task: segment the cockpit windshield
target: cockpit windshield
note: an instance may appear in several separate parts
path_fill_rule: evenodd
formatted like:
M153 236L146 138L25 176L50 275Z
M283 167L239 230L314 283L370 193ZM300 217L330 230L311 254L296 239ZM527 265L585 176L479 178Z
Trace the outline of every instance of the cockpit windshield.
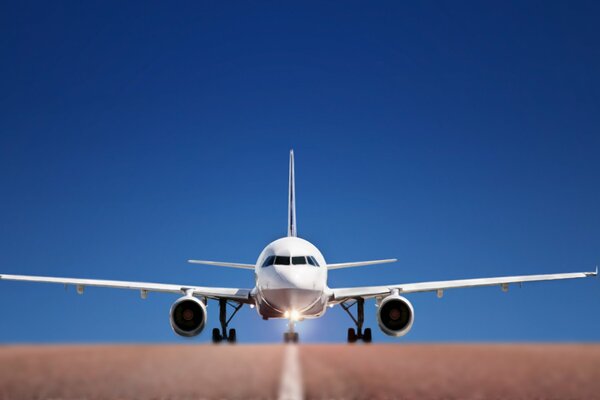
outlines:
M274 264L277 265L290 265L290 257L288 256L275 256L275 259Z
M316 259L312 256L307 256L308 262L311 265L318 267L320 266Z
M291 257L287 256L279 256L273 255L266 258L262 265L262 268L274 265L311 265L319 268L319 264L313 256L295 256Z
M266 258L262 266L263 268L266 267L270 266L274 264L275 256L270 256Z
M304 265L308 262L306 262L306 257L302 256L295 256L293 257L292 258L292 264L295 265Z

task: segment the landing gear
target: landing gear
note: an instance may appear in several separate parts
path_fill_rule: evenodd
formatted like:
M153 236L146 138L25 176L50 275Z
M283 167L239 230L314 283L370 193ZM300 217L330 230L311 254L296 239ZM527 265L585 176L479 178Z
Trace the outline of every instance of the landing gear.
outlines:
M356 332L354 328L348 328L347 341L349 343L353 343L357 341L357 339Z
M288 327L289 331L284 333L284 342L287 343L298 343L299 339L299 335L297 331L296 333L294 329L295 325L294 321L290 320L288 324Z
M371 343L372 341L372 335L371 328L367 328L364 330L363 337L363 342L367 343Z
M285 332L284 335L284 342L287 343L298 343L299 339L299 337L298 332Z
M372 333L370 328L366 328L363 333L364 315L364 298L359 298L347 305L347 302L343 302L340 304L343 309L348 314L355 324L357 328L349 328L348 330L347 339L348 343L354 343L359 340L361 340L366 343L370 343L372 340ZM357 316L355 317L350 310L355 304L357 308Z
M213 328L212 333L212 342L215 343L220 343L222 340L223 339L220 332L219 328Z
M228 338L228 342L233 343L235 343L237 339L236 334L236 330L234 329L230 329L229 332Z
M235 315L243 305L242 303L234 303L229 301L225 299L219 299L219 320L221 325L221 329L215 327L212 331L212 343L219 343L224 340L230 343L235 343L237 339L236 330L230 328L228 332L228 326L230 322ZM228 305L234 309L231 315L227 318L227 307Z

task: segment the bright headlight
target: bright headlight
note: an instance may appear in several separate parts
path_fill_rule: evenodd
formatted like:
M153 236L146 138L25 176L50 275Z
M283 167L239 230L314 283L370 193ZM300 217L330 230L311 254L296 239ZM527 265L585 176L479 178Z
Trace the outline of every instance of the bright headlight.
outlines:
M290 318L294 321L298 321L300 318L300 313L296 310L292 310L290 316Z

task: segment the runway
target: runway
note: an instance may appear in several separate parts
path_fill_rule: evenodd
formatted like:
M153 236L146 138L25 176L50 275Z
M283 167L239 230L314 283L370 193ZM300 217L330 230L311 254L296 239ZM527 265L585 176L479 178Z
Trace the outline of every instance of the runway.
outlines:
M600 345L466 344L432 345L349 345L334 345L124 345L0 346L0 399L298 399L567 399L600 399Z

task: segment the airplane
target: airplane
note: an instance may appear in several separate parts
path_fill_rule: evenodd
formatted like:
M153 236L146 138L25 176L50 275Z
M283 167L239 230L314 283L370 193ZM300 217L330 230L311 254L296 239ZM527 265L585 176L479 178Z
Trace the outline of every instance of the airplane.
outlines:
M289 161L289 179L287 235L270 243L262 250L255 264L200 260L188 260L189 263L254 270L256 285L252 288L227 288L155 283L0 274L0 280L56 283L75 286L78 294L83 294L85 287L105 287L138 290L143 300L151 292L163 292L183 295L172 304L170 311L170 325L175 333L183 337L195 337L203 331L206 325L208 300L218 301L220 328L212 329L212 342L217 343L224 341L234 343L237 339L236 329L228 327L235 314L245 305L255 308L261 319L288 319L288 329L284 334L284 343L297 343L300 339L294 325L299 321L322 317L330 306L340 305L356 326L347 330L347 341L351 344L360 340L366 343L372 342L371 328L364 328L364 300L375 298L377 309L377 321L380 329L389 336L400 337L408 333L413 325L415 314L412 304L405 296L417 292L435 292L440 299L446 289L488 286L498 286L506 293L510 284L529 282L583 278L597 276L598 266L594 272L584 272L531 275L391 284L380 286L333 288L328 287L328 271L339 269L397 262L393 259L339 263L328 263L317 247L297 235L294 153L291 149ZM234 310L228 315L228 306ZM352 307L356 307L356 314L352 313Z

